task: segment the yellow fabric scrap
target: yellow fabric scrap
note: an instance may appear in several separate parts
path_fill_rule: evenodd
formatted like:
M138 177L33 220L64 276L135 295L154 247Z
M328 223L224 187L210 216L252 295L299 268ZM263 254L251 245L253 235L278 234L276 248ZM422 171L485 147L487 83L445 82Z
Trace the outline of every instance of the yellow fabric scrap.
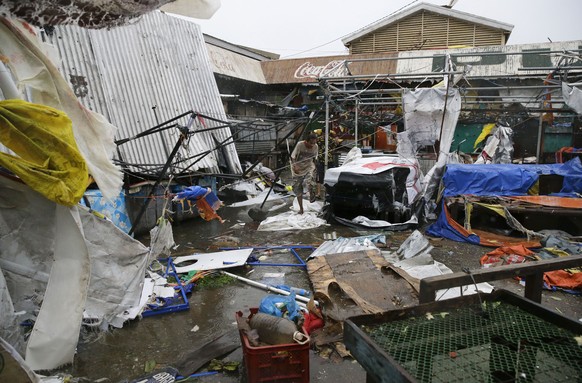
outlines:
M480 142L482 142L491 132L495 126L495 123L491 123L489 124L485 124L480 134L477 138L474 144L474 148L476 148Z
M464 227L466 231L472 232L471 227L471 223L470 223L472 211L473 211L473 204L467 202L466 204L465 202L465 218Z
M504 209L501 205L488 204L476 202L474 204L484 207L491 210L495 212L501 216L507 218L506 215L506 213Z
M62 205L72 206L79 202L88 184L89 177L86 163L78 149L73 133L71 120L65 113L51 107L30 103L22 100L12 99L0 101L0 142L13 151L17 156L0 152L0 165L11 171L19 177L30 187L50 200Z

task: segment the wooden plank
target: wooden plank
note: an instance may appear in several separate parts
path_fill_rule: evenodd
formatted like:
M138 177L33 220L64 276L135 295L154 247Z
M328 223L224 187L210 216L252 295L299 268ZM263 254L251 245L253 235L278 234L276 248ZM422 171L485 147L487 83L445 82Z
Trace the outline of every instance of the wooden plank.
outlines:
M419 303L425 303L434 301L437 289L456 287L470 284L517 277L526 277L530 275L539 274L543 276L543 272L578 267L582 266L582 255L562 257L556 259L500 266L485 269L473 270L470 274L461 272L421 279L420 284ZM530 286L528 294L533 297L535 302L541 302L541 285L538 292L537 287ZM532 283L541 283L541 278L538 276L532 278Z

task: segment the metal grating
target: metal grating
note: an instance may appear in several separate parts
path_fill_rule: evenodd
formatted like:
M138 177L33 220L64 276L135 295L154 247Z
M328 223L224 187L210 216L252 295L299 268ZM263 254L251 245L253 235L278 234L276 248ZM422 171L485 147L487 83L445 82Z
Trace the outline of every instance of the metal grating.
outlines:
M582 348L575 339L578 334L554 325L511 304L497 301L485 303L483 310L476 304L440 313L371 325L362 326L362 330L367 333L374 342L420 382L488 382L492 383L511 382L566 382L579 381L582 377Z

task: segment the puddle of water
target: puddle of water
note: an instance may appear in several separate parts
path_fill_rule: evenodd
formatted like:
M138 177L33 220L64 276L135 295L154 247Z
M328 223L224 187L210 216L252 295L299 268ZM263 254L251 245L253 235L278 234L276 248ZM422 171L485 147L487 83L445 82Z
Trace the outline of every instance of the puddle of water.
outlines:
M261 300L268 292L236 280L233 284L212 289L194 290L189 296L190 310L148 317L126 323L124 327L100 334L90 332L82 334L73 364L58 371L69 373L76 378L85 378L90 381L106 378L112 383L144 376L146 363L153 361L162 366L175 364L187 353L228 331L235 329L235 312L240 311L247 314L250 307L258 307ZM358 235L345 226L326 226L309 230L289 232L256 232L256 225L247 214L249 207L235 208L224 207L218 212L227 221L223 224L217 221L205 222L199 219L182 222L173 226L174 239L179 246L172 255L184 255L200 252L213 252L222 247L249 246L271 246L295 244L310 244L317 245L324 241L324 234L336 232L338 237ZM267 273L284 273L284 277L277 279L277 283L306 289L310 288L308 276L304 268L288 266L258 266L241 268L234 270L243 277L265 283L271 282L263 276ZM267 258L263 263L299 263L289 251L275 250L264 254ZM139 240L149 246L149 237L145 236ZM244 227L230 228L237 223L245 223ZM310 252L299 251L304 260ZM190 331L196 326L200 327L198 331Z

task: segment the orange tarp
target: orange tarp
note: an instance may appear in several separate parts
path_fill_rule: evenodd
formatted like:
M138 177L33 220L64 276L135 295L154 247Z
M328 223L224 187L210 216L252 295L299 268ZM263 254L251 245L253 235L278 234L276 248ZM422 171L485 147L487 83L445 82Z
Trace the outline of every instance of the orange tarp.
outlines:
M552 207L556 207L578 209L582 209L582 198L557 197L551 196L547 196L543 195L541 196L513 196L508 198L523 201L539 205Z

